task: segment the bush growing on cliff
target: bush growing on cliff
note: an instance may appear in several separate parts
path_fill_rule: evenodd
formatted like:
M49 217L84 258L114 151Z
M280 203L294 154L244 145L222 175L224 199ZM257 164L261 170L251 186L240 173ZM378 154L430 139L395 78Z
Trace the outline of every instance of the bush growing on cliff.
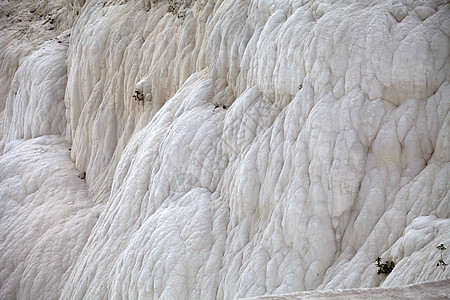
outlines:
M376 265L378 268L377 274L379 275L382 274L386 274L386 275L390 274L394 267L395 267L395 263L393 261L389 260L388 259L385 263L381 263L381 259L379 256L376 261Z
M439 259L437 264L436 267L441 267L441 269L445 271L447 265L448 265L443 259L443 251L447 250L446 249L446 247L442 244L441 244L436 247L437 250L441 251L440 254L440 259Z

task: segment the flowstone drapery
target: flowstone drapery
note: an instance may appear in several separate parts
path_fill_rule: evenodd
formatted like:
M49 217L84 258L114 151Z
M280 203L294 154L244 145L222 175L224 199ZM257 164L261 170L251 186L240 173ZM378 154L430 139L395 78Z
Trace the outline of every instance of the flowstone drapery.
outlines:
M262 0L132 1L0 1L0 65L0 138L0 298L123 299L153 298L174 299L226 299L312 290L369 287L389 287L449 279L449 268L435 267L441 255L435 246L450 246L449 193L450 22L448 1L276 1ZM394 262L388 272L377 272L386 262Z

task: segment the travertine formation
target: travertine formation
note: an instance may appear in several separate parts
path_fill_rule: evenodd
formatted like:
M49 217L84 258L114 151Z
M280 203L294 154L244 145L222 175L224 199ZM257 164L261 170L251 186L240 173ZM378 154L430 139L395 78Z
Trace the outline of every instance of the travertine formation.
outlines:
M441 243L450 248L450 114L450 5L444 0L413 1L249 0L140 0L4 1L0 1L0 215L0 299L127 299L150 298L175 299L226 299L312 290L382 286L387 287L447 279L450 268L435 267L441 254L435 247ZM376 257L396 262L390 275L377 275ZM442 253L444 260L450 261L450 251Z

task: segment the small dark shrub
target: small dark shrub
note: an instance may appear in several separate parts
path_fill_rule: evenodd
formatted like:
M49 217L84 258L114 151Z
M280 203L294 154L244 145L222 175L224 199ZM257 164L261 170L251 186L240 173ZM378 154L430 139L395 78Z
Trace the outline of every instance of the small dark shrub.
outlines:
M376 261L376 265L378 268L377 274L379 275L382 274L386 274L386 275L390 274L394 267L395 267L395 263L393 261L389 260L388 259L385 263L381 263L381 259L379 256Z
M437 264L436 267L441 267L441 269L445 271L447 265L448 265L443 259L443 251L447 250L446 249L446 247L442 244L441 244L436 247L437 250L441 251L440 255L440 259L439 259Z
M144 96L143 93L138 90L135 90L135 92L133 96L133 98L137 101L142 101L144 100Z

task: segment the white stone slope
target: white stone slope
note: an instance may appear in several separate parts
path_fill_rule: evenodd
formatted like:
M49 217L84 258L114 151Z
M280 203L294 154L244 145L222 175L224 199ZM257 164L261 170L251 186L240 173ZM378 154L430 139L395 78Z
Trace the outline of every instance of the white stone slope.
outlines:
M388 299L418 299L422 300L441 299L450 299L450 279L446 280L444 280L408 285L399 287L379 288L363 288L340 290L312 291L277 295L261 296L252 297L247 299L282 300L287 300L326 299L340 300L375 299L385 300Z
M126 299L149 298L174 299L226 299L314 290L366 287L391 287L450 278L449 271L435 266L442 254L435 247L440 244L450 247L449 190L450 136L450 5L445 1L329 1L211 0L45 1L24 24L17 19L28 2L14 3L2 0L0 9L14 12L0 17L1 103L0 192L0 298L13 299ZM397 263L390 275L377 275L376 257ZM60 13L52 31L42 25L49 7ZM444 261L450 261L449 250L442 252Z

